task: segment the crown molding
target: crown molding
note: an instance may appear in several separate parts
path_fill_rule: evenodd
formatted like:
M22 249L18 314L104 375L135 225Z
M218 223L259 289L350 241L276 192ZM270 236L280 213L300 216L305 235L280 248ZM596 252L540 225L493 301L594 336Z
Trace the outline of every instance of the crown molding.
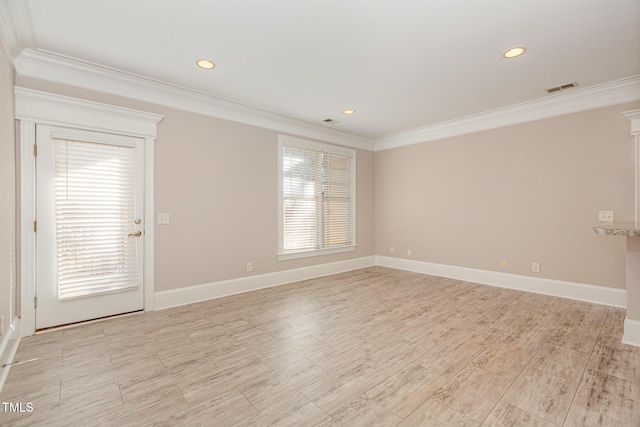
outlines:
M14 69L16 59L26 47L34 45L34 36L32 30L31 17L28 2L24 1L20 1L0 0L0 40L9 56L14 64Z
M640 74L619 80L550 96L535 100L381 137L376 139L330 128L228 100L190 89L95 64L42 51L26 49L15 60L15 67L18 75L64 84L139 100L168 107L274 130L279 132L337 144L359 149L379 151L456 136L588 110L640 100Z
M5 1L0 0L0 43L6 52L11 61L12 65L15 69L14 61L22 49L20 44L16 36L15 30L9 9L9 3Z
M375 151L379 151L492 129L522 123L583 111L640 100L640 74L623 79L551 96L533 101L510 106L453 120L390 135L376 139L375 146Z
M285 133L366 150L374 150L374 140L369 138L315 124L224 99L186 88L166 83L114 69L42 51L25 49L16 60L16 70L19 75L116 95L223 119L274 130Z

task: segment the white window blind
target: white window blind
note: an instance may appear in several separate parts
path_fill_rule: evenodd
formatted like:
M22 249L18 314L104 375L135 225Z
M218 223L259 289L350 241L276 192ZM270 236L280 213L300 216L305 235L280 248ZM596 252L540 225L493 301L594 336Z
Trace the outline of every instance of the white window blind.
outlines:
M55 210L58 278L58 296L60 300L130 289L138 286L138 275L136 257L136 239L127 235L135 233L134 168L134 147L58 139L54 139L55 169Z
M290 138L282 143L281 173L282 177L282 209L281 213L282 229L282 253L288 253L323 250L351 246L355 245L354 220L354 179L355 157L354 151Z

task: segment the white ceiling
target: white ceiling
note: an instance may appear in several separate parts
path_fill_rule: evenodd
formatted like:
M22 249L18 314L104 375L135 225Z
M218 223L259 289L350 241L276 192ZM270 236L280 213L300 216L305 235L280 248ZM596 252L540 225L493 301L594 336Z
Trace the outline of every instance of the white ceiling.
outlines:
M143 76L309 122L322 124L326 117L339 121L333 128L374 139L549 96L544 89L575 81L582 89L640 74L640 0L631 0L394 0L26 0L20 16L6 17L14 22L16 44L23 48L53 53ZM527 51L524 56L506 61L501 54L512 46L525 46ZM208 72L194 66L198 58L210 58L218 67ZM19 13L10 0L2 0L4 14ZM346 107L357 110L351 117L341 114Z

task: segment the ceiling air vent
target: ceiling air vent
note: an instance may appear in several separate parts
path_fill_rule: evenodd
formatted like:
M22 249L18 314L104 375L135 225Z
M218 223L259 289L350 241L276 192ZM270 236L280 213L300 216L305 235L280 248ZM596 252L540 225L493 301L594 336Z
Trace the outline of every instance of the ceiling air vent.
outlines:
M547 94L548 93L553 93L561 91L578 87L577 82L573 82L571 83L559 86L546 89Z
M341 121L339 121L329 118L325 119L322 121L328 124L336 124L340 122Z

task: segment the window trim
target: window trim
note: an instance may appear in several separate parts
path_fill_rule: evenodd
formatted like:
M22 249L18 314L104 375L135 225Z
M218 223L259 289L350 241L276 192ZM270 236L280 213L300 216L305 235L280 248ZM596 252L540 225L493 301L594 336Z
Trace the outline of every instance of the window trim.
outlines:
M356 188L356 151L352 149L279 134L278 139L278 246L277 256L280 261L355 251L357 246L356 241ZM286 143L296 147L342 155L350 156L352 159L352 178L353 188L351 208L351 214L353 219L352 244L327 248L284 251L284 216L283 207L284 203L283 188L283 148Z

